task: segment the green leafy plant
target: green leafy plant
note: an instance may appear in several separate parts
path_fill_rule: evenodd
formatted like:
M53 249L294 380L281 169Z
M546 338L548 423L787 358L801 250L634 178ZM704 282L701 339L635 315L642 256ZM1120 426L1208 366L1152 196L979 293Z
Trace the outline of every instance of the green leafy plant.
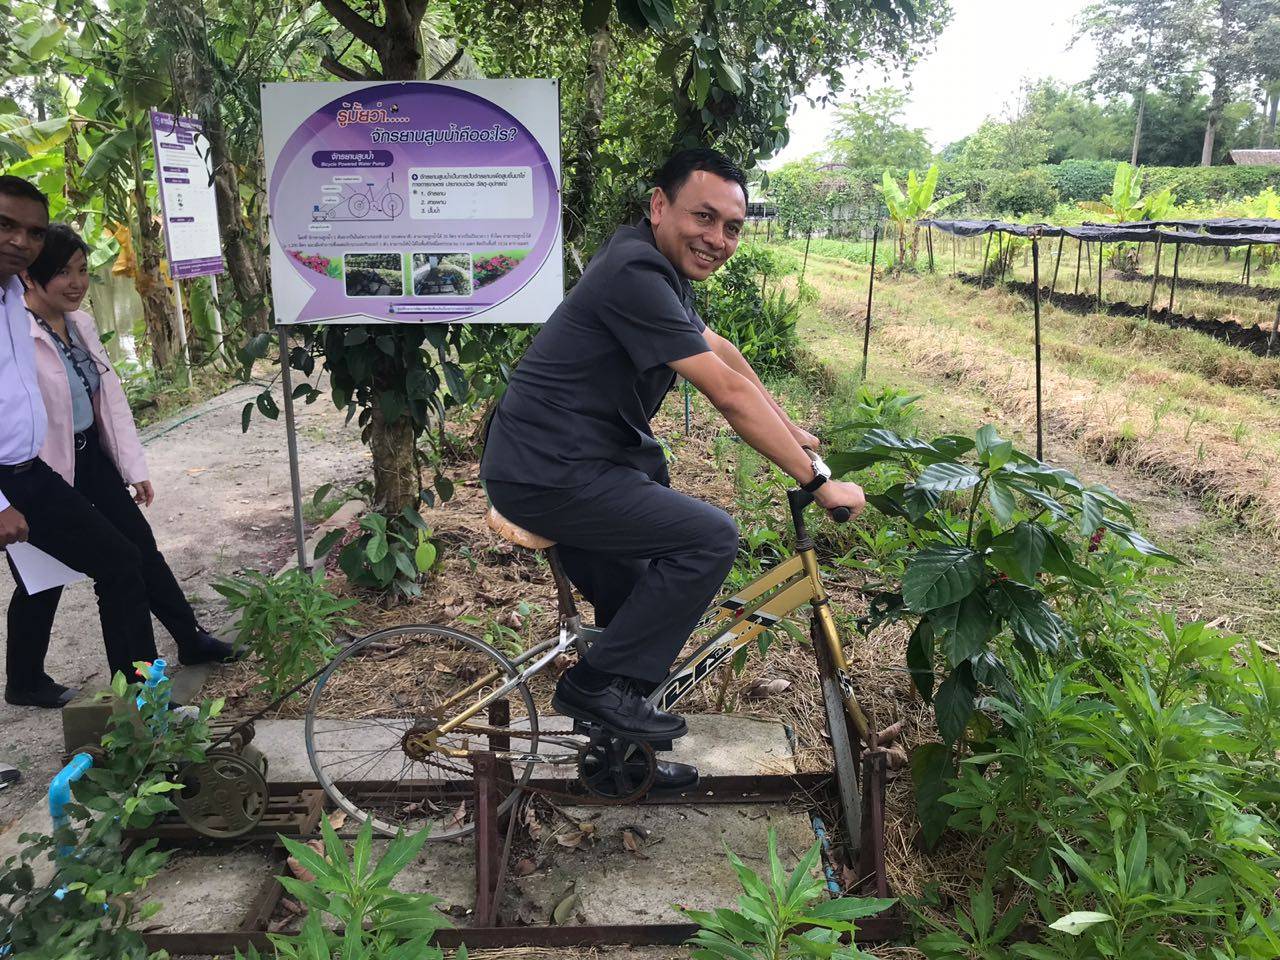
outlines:
M888 212L897 229L898 267L905 268L915 263L918 246L920 220L933 217L961 200L964 194L956 193L935 199L935 194L940 170L935 163L921 179L914 170L909 170L904 191L887 169L883 174L881 189Z
M356 604L355 599L338 599L326 586L322 567L310 572L292 568L275 577L256 572L247 572L240 577L222 578L213 588L227 600L228 608L239 614L237 643L252 652L261 662L260 671L262 680L257 688L275 699L333 657L338 650L333 641L336 629L356 624L342 613Z
M378 512L367 512L359 521L360 533L340 549L338 564L352 584L377 591L390 599L415 597L421 593L421 579L437 561L437 548L431 540L432 531L413 506L405 506L400 513L390 517ZM334 530L317 547L317 557L326 554L345 531Z
M542 609L539 605L520 600L514 609L500 614L491 614L487 616L463 616L458 618L461 623L480 628L481 638L491 646L510 656L517 656L524 651L526 644L526 634L521 632L527 618L532 614L542 613Z
M1103 195L1098 201L1083 201L1078 205L1086 211L1099 214L1114 222L1129 222L1165 219L1170 215L1177 199L1169 186L1147 196L1142 195L1143 170L1121 161L1116 167L1110 192Z
M676 908L701 928L690 940L693 960L791 960L795 958L850 958L870 956L853 944L841 945L840 938L847 933L852 938L857 930L857 920L880 913L895 904L895 899L824 898L825 884L815 876L820 864L821 845L816 842L788 876L777 854L777 831L771 828L768 835L768 876L762 877L749 868L730 849L726 851L743 890L737 909L721 908L709 912Z
M952 912L953 924L942 923L927 911L916 909L917 914L933 931L915 942L914 946L930 960L1007 960L1009 953L1004 945L1013 934L1027 910L1027 903L1015 904L1001 915L997 913L995 900L989 879L971 896L968 911L957 905Z
M980 689L991 689L1007 700L1018 699L1007 662L1012 655L1032 667L1061 648L1078 649L1079 639L1055 607L1054 596L1069 590L1104 589L1103 581L1087 567L1088 545L1098 532L1109 532L1149 557L1173 560L1131 527L1132 513L1123 501L1102 485L1085 485L1070 472L1041 462L1017 450L988 424L971 437L949 435L926 441L879 429L868 430L851 450L827 458L836 476L888 463L902 470L903 480L868 496L868 503L886 516L896 518L906 533L896 554L881 559L882 582L870 586L874 593L864 627L869 631L887 622L904 621L914 624L907 648L907 666L919 695L934 707L939 733L946 744L958 743L975 717ZM950 751L920 748L912 761L917 787L936 782L949 771ZM946 812L917 796L927 842L935 842L945 824Z
M722 269L707 281L699 298L703 319L717 333L733 343L762 377L785 375L795 369L795 356L800 343L795 330L799 312L799 301L776 285L770 291L769 284L787 272L770 250L759 246L743 246Z
M27 833L18 838L23 845L19 854L6 860L0 875L0 954L43 960L96 960L103 957L134 959L149 956L136 928L162 908L160 902L139 903L149 883L164 866L169 853L155 849L158 841L148 840L123 853L124 831L151 826L160 815L174 808L167 794L181 789L179 768L186 762L202 762L208 741L208 721L221 711L222 701L205 702L193 718L168 710L167 680L156 687L128 683L117 673L112 684L116 702L93 767L72 787L72 802L64 809L68 820L49 834Z
M391 888L391 881L418 856L429 832L425 830L413 835L398 833L375 863L373 856L372 824L364 821L350 853L326 818L321 818L323 853L295 839L279 837L290 854L315 879L277 878L287 891L309 910L299 934L268 934L277 957L286 960L433 960L443 960L443 950L429 942L437 931L453 927L448 918L437 909L440 899L425 893L402 893ZM467 960L466 947L460 947L456 960ZM247 960L261 960L257 951L251 947Z

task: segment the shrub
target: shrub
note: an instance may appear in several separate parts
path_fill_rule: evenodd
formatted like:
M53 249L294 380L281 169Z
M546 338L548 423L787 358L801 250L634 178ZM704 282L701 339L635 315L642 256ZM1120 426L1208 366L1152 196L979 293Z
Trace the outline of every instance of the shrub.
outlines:
M1095 201L1106 194L1112 187L1117 166L1117 161L1068 160L1056 165L1047 165L1043 168L1049 175L1063 203L1074 203L1082 201Z
M337 651L332 639L336 628L355 624L342 613L357 602L352 599L337 599L325 586L323 568L309 573L293 567L275 578L256 572L250 572L238 578L224 578L213 586L226 599L231 610L240 614L237 641L261 659L262 681L257 688L275 699L331 659Z
M778 287L768 291L769 283L782 275L777 259L764 247L746 246L734 255L725 266L707 281L700 295L703 319L716 333L734 343L761 377L774 376L792 372L795 366L795 352L799 343L796 333L799 303Z
M762 877L745 865L731 850L726 850L743 890L737 910L724 908L709 912L679 908L682 913L701 928L690 940L693 960L746 960L751 957L772 960L799 960L803 958L845 958L870 957L853 945L841 947L841 938L847 934L852 942L857 930L856 920L880 913L894 904L894 900L844 897L832 900L825 899L825 885L813 876L820 863L821 844L816 842L789 876L777 856L777 830L771 827L768 833L768 877Z
M327 960L338 956L368 960L444 960L443 950L429 942L437 931L454 927L450 920L436 908L441 899L424 893L403 893L393 890L390 883L419 853L428 835L427 829L409 837L400 831L374 862L372 824L367 820L362 824L351 853L326 818L321 818L323 849L318 851L307 843L281 836L280 840L310 879L280 877L280 884L309 910L301 932L295 935L268 934L277 960ZM467 960L467 949L462 945L455 956L456 960ZM246 960L260 960L261 955L251 946Z
M1011 173L1003 174L991 182L985 200L985 206L991 211L1007 215L1018 216L1034 215L1045 216L1052 212L1059 198L1058 190L1049 174L1040 167Z
M367 512L359 522L360 534L341 548L338 564L353 585L376 591L390 598L407 598L419 595L421 591L420 579L436 563L437 549L430 539L432 532L414 508L407 506L400 513L389 518L378 512ZM317 557L324 556L345 531L337 530L326 536L317 547Z
M181 789L177 773L184 762L202 762L208 741L208 721L221 710L221 701L205 703L194 718L168 710L167 682L147 689L140 683L129 685L118 672L111 685L117 700L93 768L72 786L73 801L65 808L68 823L55 827L52 834L24 833L20 854L6 860L0 873L0 955L42 960L95 960L108 957L124 960L145 960L148 955L137 927L161 909L161 903L138 904L143 892L165 864L169 853L158 850L155 838L129 848L124 841L125 830L149 828L160 814L175 809L167 794Z

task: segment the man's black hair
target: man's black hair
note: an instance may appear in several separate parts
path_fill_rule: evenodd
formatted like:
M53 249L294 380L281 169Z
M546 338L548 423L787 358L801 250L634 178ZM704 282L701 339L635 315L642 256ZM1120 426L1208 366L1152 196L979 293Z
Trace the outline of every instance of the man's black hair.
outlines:
M47 196L35 186L23 178L11 175L0 175L0 194L32 200L41 204L47 212L49 206Z
M73 228L64 223L58 222L51 224L46 234L43 247L40 253L28 268L27 273L41 288L47 287L50 280L69 263L77 250L83 252L87 258L90 252L89 247Z
M747 177L739 166L723 154L711 148L691 148L682 150L671 156L663 165L654 178L654 186L662 189L668 199L674 200L678 192L694 171L706 171L738 184L742 189L745 203L748 197Z

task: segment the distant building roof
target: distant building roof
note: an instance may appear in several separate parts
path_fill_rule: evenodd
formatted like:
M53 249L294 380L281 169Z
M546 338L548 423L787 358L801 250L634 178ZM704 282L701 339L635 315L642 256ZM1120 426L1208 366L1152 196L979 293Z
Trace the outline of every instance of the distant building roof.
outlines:
M1273 165L1280 166L1280 149L1238 149L1230 151L1230 159L1233 164L1244 166Z

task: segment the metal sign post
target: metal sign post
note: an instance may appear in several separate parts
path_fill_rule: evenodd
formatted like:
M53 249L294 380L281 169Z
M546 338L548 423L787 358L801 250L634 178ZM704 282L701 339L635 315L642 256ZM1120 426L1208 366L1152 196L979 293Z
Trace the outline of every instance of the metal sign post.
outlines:
M185 326L185 318L181 285L181 280L174 278L173 283L175 296L176 316L176 330L178 343L182 357L184 382L187 387L192 387L191 360Z
M279 340L283 402L290 474L295 540L299 570L310 571L311 567L306 552L296 424L294 415L292 378L289 360L288 325L278 325L276 329Z

